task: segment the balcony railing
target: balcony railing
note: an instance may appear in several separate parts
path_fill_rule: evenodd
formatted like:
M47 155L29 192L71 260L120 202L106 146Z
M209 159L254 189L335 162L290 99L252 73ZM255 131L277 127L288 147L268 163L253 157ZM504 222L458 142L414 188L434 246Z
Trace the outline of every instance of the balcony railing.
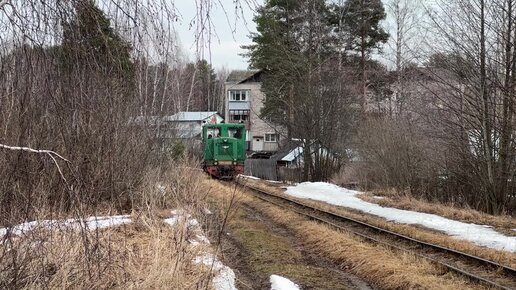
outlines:
M248 101L229 101L228 108L230 111L233 110L250 110L250 102Z
M250 110L229 110L229 115L227 119L228 124L229 123L243 123L246 127L246 129L250 129Z

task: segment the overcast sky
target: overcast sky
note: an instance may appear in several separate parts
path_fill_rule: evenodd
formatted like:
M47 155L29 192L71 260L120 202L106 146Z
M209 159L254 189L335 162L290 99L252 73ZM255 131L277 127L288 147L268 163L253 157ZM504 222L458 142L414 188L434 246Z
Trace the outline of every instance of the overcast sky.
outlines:
M242 12L235 13L234 0L217 0L212 8L211 15L213 21L215 34L210 45L211 51L211 62L214 68L218 68L225 67L229 69L247 69L248 65L246 59L238 55L244 51L239 47L244 44L250 44L251 42L248 36L251 31L256 32L256 26L253 21L255 4L263 4L263 0L252 0L251 8L246 4L246 0L240 0L242 2ZM178 36L182 46L189 56L190 60L196 59L196 47L195 42L196 28L195 24L191 25L197 10L197 3L201 0L183 0L174 2L180 14L180 20L175 24ZM210 51L207 47L204 52L204 58L210 61ZM223 10L219 3L225 6Z
M248 69L248 64L247 59L239 55L244 51L239 46L252 43L249 37L250 32L256 32L256 25L253 20L256 7L263 4L265 0L236 0L242 3L242 10L238 9L235 11L234 0L217 0L213 1L208 1L213 3L210 14L214 25L214 34L209 47L211 50L211 59L209 49L205 48L202 58L210 61L215 69L225 67L230 70L237 69ZM191 61L196 60L196 53L197 49L195 40L196 30L196 24L191 22L197 14L197 2L208 2L204 0L176 0L174 3L180 15L180 20L174 24L181 44L181 45ZM393 67L392 57L393 55L392 50L387 43L384 47L382 56L377 53L373 54L373 58L377 59L389 67ZM393 29L394 21L389 14L387 20L382 22L383 27L392 34L394 33ZM385 6L390 1L383 0ZM385 7L388 14L390 11Z

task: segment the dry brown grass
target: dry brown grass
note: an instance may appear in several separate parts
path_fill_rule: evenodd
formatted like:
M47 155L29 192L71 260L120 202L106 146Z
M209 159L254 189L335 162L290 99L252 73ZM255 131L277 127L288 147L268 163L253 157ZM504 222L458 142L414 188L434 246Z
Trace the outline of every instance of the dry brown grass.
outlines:
M301 202L309 204L359 220L386 229L409 236L416 239L436 244L458 250L491 260L497 262L514 267L516 266L516 254L487 248L475 245L466 241L456 239L436 231L427 229L416 225L407 225L390 222L382 218L366 215L364 213L335 206L320 203L315 201L305 200L298 200Z
M289 229L303 242L305 247L340 265L344 269L348 269L355 274L366 279L382 289L484 289L483 287L473 284L462 278L445 272L439 267L426 261L409 254L400 254L382 246L373 245L363 241L347 233L334 230L324 225L310 221L284 210L241 194L238 198L239 202L246 203L252 206L277 223ZM231 193L227 186L210 181L215 198L225 200Z
M193 258L208 250L202 247L193 247L187 242L188 236L194 234L182 226L172 227L158 220L152 220L146 217L140 216L132 224L85 234L73 231L53 233L46 231L35 232L33 236L16 240L9 251L2 252L8 257L19 261L25 265L16 272L3 270L0 278L7 288L42 289L70 288L77 289L198 289L207 286L209 273L192 263ZM86 247L84 243L92 243Z
M393 223L381 218L365 214L358 211L336 206L321 202L305 199L297 199L290 196L289 197L298 201L353 218L373 225L399 233L424 241L432 243L458 250L481 257L513 267L516 267L516 253L510 253L505 251L501 251L479 246L466 241L456 239L442 233L415 225L409 225ZM455 209L444 206L440 208L436 205L436 211L448 212L449 214L453 213L459 216L467 217L468 213L472 216L489 216L472 210ZM284 190L275 186L271 187L264 183L259 181L248 181L249 184L268 191L285 196ZM504 217L491 217L495 220L499 223L506 222ZM421 203L423 207L430 209L432 205ZM375 199L377 203L383 201ZM468 222L480 223L472 220ZM449 218L454 218L450 214Z
M215 250L204 245L191 245L188 240L196 237L200 228L183 225L171 226L164 223L163 219L171 216L170 209L181 208L195 216L202 223L210 218L205 213L206 204L204 200L209 189L202 187L201 181L205 176L196 170L173 167L165 173L155 172L147 174L145 185L132 197L132 223L126 225L95 231L66 229L52 230L40 229L32 231L22 237L12 236L0 246L0 289L197 289L210 289L213 274L209 268L192 262L195 257ZM108 208L106 214L113 211ZM43 212L42 217L49 216ZM158 188L158 183L164 187Z

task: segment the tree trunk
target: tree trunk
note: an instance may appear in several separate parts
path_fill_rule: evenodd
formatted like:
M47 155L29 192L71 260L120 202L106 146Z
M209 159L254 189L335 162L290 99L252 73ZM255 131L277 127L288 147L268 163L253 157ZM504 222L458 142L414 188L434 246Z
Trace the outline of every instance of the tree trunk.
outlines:
M500 144L499 177L500 183L498 188L497 197L502 207L505 203L508 186L508 179L510 178L511 150L512 119L512 112L511 112L513 92L512 74L514 53L512 49L513 19L513 5L512 1L507 1L506 19L507 23L505 38L505 74L503 98L502 111L502 130L500 138Z
M481 29L480 34L480 90L482 106L482 137L484 161L486 172L484 184L486 196L487 208L488 212L496 215L499 211L499 206L497 202L495 189L496 185L494 174L493 142L492 141L493 134L490 116L489 92L487 87L486 50L485 14L485 0L480 0L480 25Z

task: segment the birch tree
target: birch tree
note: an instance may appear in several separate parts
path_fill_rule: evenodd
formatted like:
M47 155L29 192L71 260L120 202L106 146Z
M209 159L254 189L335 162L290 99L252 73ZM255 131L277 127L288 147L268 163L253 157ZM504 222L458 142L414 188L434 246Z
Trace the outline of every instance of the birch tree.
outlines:
M393 26L392 29L393 31L387 45L391 51L393 60L395 66L396 78L393 100L390 100L391 114L403 114L404 106L409 93L407 90L405 80L409 75L409 71L408 67L414 64L420 56L417 51L421 48L419 44L424 36L422 32L422 25L423 17L419 1L411 0L392 0L386 5L388 14ZM394 109L392 109L392 103L394 103Z

